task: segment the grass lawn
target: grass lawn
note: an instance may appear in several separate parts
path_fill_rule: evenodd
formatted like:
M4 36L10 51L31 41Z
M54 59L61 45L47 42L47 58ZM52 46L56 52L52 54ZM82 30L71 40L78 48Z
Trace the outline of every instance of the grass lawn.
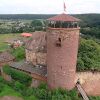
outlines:
M2 93L1 91L0 94L0 100L6 100L1 98L9 97L7 98L12 97L13 99L10 100L37 100L35 96L33 95L26 97L28 96L23 96L17 91L16 91L10 87L6 85L3 87ZM7 100L8 100L9 99L7 99Z
M5 95L9 96L22 97L21 94L15 91L11 88L9 86L5 85L3 88L2 92L0 93L0 97L7 96Z
M4 50L8 49L8 45L5 43L0 42L0 51L4 51Z
M14 39L19 38L20 38L20 34L19 33L15 34L16 33L12 34L0 34L0 51L3 51L9 48L8 44L3 42L7 41L5 40L11 40L9 39L16 38Z

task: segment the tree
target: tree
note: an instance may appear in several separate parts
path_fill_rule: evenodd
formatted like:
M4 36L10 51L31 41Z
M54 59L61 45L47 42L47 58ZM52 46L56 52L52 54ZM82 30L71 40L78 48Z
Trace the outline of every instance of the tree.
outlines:
M15 49L10 50L12 51L11 52L15 57L17 61L23 60L25 57L25 48L23 47L19 47Z
M93 70L94 69L99 71L100 69L100 45L93 40L89 39L88 40L84 39L81 39L79 51L78 58L77 68L79 71L88 70Z
M42 26L42 22L39 20L34 20L31 22L31 26L35 27L38 26Z
M33 29L39 31L43 30L43 25L41 21L39 20L34 20L31 22L31 26L35 28Z

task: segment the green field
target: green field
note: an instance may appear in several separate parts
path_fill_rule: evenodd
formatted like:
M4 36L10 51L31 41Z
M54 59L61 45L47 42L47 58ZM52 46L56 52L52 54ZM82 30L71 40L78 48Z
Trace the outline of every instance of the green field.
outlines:
M15 38L15 39L20 37L20 34L0 34L0 51L3 51L8 49L9 47L7 43L5 43L6 40L10 40Z

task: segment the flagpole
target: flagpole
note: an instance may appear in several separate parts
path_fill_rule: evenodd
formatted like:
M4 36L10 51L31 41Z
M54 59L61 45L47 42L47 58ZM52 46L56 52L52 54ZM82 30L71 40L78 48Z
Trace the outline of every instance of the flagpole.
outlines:
M66 13L66 5L64 0L63 1L63 12Z
M64 0L63 1L63 13L64 11Z

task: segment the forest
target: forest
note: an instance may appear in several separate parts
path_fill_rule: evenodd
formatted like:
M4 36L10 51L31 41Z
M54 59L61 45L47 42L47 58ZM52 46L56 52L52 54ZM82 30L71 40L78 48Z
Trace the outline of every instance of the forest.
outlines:
M0 15L0 33L16 33L27 32L25 31L30 32L30 31L32 32L36 30L43 30L43 27L45 27L45 19L47 19L52 16L57 15L55 14L48 14L50 15L42 14L43 15L37 14L3 14L5 15ZM81 33L87 35L98 38L100 38L100 14L75 14L77 15L72 15L80 19L81 21L80 20ZM36 26L35 29L34 28L33 26L35 26L32 23L34 23L35 20L35 25ZM36 24L36 20L38 21ZM39 22L40 20L40 24Z

